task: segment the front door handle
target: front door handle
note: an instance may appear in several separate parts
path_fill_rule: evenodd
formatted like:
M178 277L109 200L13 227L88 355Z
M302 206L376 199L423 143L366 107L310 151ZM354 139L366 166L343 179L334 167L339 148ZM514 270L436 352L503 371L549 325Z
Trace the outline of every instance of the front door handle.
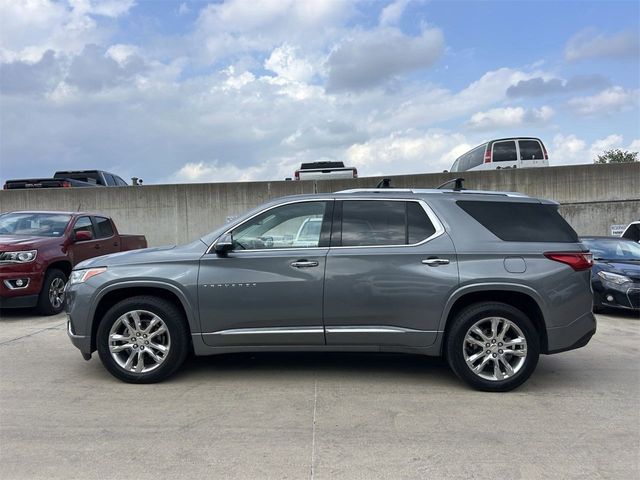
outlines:
M98 244L97 244L93 247L96 249L100 249L102 247Z
M435 258L431 258L423 260L422 259L422 264L423 264L430 266L434 267L432 266L446 265L450 263L451 262L447 259Z
M292 267L299 268L317 267L320 264L316 261L298 260L300 261L295 261L290 264Z

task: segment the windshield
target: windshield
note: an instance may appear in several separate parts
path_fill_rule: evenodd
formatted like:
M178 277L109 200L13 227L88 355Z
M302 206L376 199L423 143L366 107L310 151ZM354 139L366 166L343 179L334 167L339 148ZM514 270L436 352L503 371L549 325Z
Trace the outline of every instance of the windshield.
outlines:
M29 236L52 237L58 237L62 236L70 219L70 215L50 213L7 213L0 216L0 235L18 235Z
M590 250L596 260L606 260L617 261L640 260L640 245L632 241L621 239L583 239L582 241Z

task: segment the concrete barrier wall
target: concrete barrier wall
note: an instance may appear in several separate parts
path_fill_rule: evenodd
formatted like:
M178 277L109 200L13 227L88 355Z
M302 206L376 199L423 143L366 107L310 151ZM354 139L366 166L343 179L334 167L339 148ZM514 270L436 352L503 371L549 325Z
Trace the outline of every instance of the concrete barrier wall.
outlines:
M107 214L113 217L121 232L146 234L150 246L187 242L204 234L226 221L228 217L237 215L272 198L303 193L330 192L352 188L375 187L380 177L330 181L221 183L165 185L151 185L135 187L91 188L0 191L0 212L19 210L85 210ZM434 188L449 179L459 176L466 178L465 187L472 189L515 191L538 197L553 199L562 204L561 212L580 234L608 234L610 225L627 223L640 217L640 164L587 165L495 171L409 175L388 177L396 188Z

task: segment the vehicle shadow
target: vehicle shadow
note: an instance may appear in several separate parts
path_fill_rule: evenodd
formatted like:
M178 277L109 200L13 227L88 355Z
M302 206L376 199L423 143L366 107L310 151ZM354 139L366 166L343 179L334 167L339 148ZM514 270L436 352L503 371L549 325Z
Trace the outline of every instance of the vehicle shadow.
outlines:
M397 380L404 379L432 379L437 384L455 385L458 381L444 359L437 357L430 357L407 354L379 353L304 352L261 352L259 353L237 353L198 357L191 355L175 377L177 381L185 380L189 377L210 376L213 372L219 377L229 377L240 378L245 375L249 376L274 377L308 378L313 375L328 378L336 378L341 377L357 379L377 377Z

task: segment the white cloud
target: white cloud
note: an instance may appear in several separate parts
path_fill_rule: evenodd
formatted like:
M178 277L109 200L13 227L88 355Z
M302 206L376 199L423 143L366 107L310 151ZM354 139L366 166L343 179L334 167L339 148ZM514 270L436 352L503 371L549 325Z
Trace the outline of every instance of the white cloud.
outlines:
M606 114L623 110L634 107L638 101L639 90L627 90L619 86L615 86L602 91L597 94L592 96L571 98L568 102L569 107L579 114L583 115Z
M640 139L634 139L629 145L625 145L623 136L619 134L611 134L603 138L597 139L590 144L574 135L569 135L557 134L553 139L553 145L549 152L551 164L555 165L562 164L578 164L593 163L597 156L607 150L618 148L623 150L640 151Z
M281 46L273 50L269 58L265 60L264 67L269 70L275 72L278 76L288 80L305 82L309 81L314 74L314 68L311 62L299 57L299 51L294 47L286 43Z
M183 2L179 5L178 12L179 15L185 15L191 12L191 10L187 4Z
M637 59L640 55L640 38L637 32L625 31L610 35L599 33L595 28L588 28L573 36L568 42L565 48L565 58L569 61L575 61L593 58L603 58L618 59L622 58Z
M328 69L327 90L332 92L345 91L361 91L380 85L397 75L429 67L440 57L444 50L444 38L440 29L426 27L418 37L405 36L400 30L393 28L381 28L357 34L334 49L327 62Z
M548 106L542 106L541 108L528 110L522 107L513 107L497 108L491 109L485 112L479 112L472 115L467 125L470 129L477 130L491 130L521 126L525 124L540 123L545 123L555 114L554 110Z
M107 0L103 1L71 0L64 2L56 2L49 0L0 0L0 62L17 61L38 61L47 50L68 53L78 53L89 43L99 43L106 38L106 32L100 29L94 17L98 16L115 18L125 14L134 6L134 0Z
M385 7L381 12L379 19L379 24L382 26L387 26L394 25L398 23L408 3L408 0L396 0Z
M394 132L387 136L373 139L363 143L355 144L348 148L344 156L345 163L358 168L360 172L366 171L366 175L400 174L449 169L456 157L472 148L463 135L435 130L422 133L416 131L408 130L400 132Z

